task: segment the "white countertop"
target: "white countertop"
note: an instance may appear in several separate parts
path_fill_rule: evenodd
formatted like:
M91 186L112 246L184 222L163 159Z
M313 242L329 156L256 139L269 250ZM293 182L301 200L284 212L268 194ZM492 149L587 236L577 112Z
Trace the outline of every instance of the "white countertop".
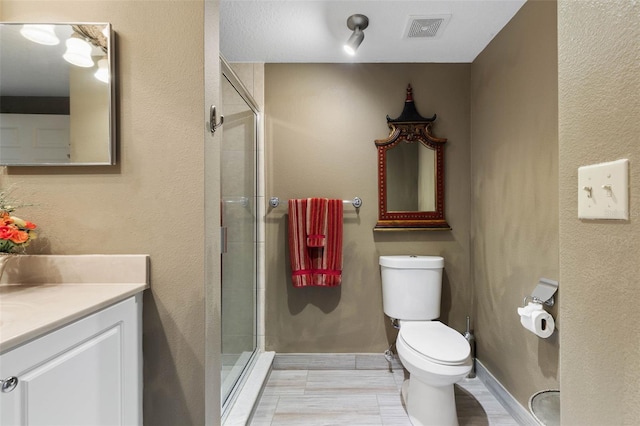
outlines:
M45 256L17 256L7 268L0 284L0 353L4 352L34 338L134 295L149 287L148 272L148 255L124 255Z

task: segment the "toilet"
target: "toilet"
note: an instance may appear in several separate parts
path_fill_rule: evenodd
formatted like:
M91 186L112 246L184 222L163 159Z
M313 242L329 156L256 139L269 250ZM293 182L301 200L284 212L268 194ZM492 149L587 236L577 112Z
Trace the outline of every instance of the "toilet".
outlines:
M397 320L399 331L396 343L397 352L401 362L409 374L409 379L405 381L402 387L402 394L411 423L415 426L453 426L458 425L453 385L463 379L470 372L472 364L469 344L462 334L437 320L440 315L440 309L444 258L437 256L380 256L379 261L381 271L384 313L393 320Z

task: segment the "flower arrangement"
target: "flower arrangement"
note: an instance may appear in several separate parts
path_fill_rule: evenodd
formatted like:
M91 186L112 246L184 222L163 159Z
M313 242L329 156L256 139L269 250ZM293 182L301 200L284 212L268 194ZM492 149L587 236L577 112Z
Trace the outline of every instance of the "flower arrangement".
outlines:
M14 253L24 249L37 235L34 231L37 226L33 223L12 215L13 212L18 206L8 200L11 191L0 191L0 253Z

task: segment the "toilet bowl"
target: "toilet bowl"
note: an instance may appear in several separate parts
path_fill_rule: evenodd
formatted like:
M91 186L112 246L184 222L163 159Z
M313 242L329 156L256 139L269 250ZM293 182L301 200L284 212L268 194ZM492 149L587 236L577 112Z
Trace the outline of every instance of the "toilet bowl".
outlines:
M440 314L440 303L442 272L445 260L438 256L381 256L380 261L383 291L383 305L385 314L398 321L399 331L396 343L397 352L401 362L409 373L409 379L403 384L402 393L410 420L414 426L458 426L453 385L467 376L472 366L469 344L462 334L436 320Z
M469 345L462 335L438 321L418 321L402 323L396 344L397 352L401 362L410 374L410 378L403 384L403 396L408 415L414 426L438 425L437 426L458 425L453 385L467 376L472 367Z
M464 378L469 372L472 364L470 356L470 347L467 341L460 333L438 321L411 321L402 322L396 345L404 367L425 382L434 386L450 385Z

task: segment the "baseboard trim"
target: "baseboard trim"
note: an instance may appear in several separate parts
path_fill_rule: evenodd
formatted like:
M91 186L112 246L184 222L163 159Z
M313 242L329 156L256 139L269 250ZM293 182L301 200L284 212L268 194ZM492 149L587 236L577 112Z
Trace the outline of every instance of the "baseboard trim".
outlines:
M528 426L538 426L540 425L529 411L522 406L491 373L481 362L476 359L476 372L478 379L484 383L487 388L514 419L519 425Z
M274 370L370 370L389 369L389 364L383 353L276 353L273 365ZM390 366L393 370L402 369L402 365L395 354Z

